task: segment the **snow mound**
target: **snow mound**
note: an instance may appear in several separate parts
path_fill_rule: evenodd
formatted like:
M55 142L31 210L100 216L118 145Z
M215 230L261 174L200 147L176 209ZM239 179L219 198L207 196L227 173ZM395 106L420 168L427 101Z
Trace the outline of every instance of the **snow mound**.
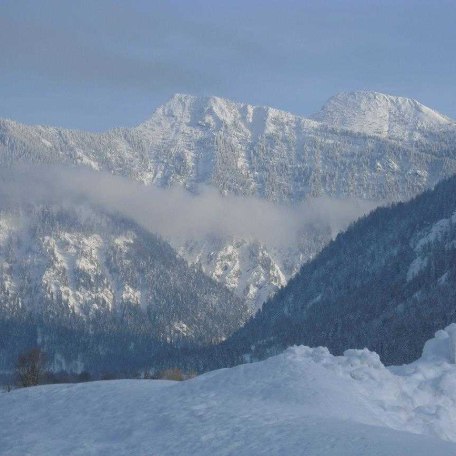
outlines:
M291 347L282 354L260 362L214 371L183 383L143 380L108 381L73 385L54 385L18 390L0 395L0 455L15 455L167 455L185 454L204 455L259 455L282 454L329 455L455 455L456 451L456 368L455 360L456 323L435 335L424 347L423 356L412 364L387 368L381 362L377 354L366 349L346 351L343 356L332 356L326 348Z
M360 91L356 92L341 93L329 99L320 112L314 115L313 119L330 125L336 128L343 128L370 135L375 135L406 140L418 140L430 130L438 131L454 125L454 121L412 99L388 95L370 91Z

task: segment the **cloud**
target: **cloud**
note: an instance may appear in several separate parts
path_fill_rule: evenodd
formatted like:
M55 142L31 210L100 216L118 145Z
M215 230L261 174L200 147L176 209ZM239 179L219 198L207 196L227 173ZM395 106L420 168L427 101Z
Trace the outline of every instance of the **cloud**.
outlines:
M68 80L78 84L83 83L92 83L98 85L133 89L152 90L171 90L175 87L183 85L190 89L194 89L207 79L206 75L181 66L164 58L142 58L115 52L104 52L82 42L49 30L31 31L25 35L13 33L14 25L8 30L4 23L0 20L0 38L4 44L0 54L2 63L1 68L10 70L15 67L21 70L46 74L58 81ZM5 44L14 40L20 43L13 46Z
M333 236L358 217L368 212L379 204L358 200L338 200L327 198L311 199L298 205L282 205L253 197L222 196L213 188L201 187L196 195L180 188L162 189L133 182L128 179L109 174L86 170L55 167L33 167L4 171L0 175L0 200L4 207L14 207L26 203L90 203L112 212L117 212L134 220L146 229L167 239L176 241L197 240L210 236L258 241L268 246L283 247L294 247L305 231L319 227L329 228Z
M250 39L247 32L235 31L226 24L213 24L207 21L189 17L187 8L178 8L162 3L152 7L136 8L107 0L97 2L83 1L75 4L52 0L46 0L37 5L31 2L19 8L13 4L0 6L0 67L6 74L15 71L39 75L59 83L80 84L106 88L119 88L125 90L137 90L142 93L157 92L197 92L217 87L225 78L224 70L218 71L218 66L230 61L229 66L238 63L243 66L253 58L258 60L264 51L264 46Z

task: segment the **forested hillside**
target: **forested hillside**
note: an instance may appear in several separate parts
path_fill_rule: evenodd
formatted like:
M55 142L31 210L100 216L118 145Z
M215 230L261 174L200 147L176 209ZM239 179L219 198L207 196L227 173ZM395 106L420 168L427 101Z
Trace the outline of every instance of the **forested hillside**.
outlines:
M249 315L246 305L226 289L209 278L198 269L189 267L166 242L147 232L130 220L84 205L31 205L9 211L3 210L0 214L0 370L12 369L21 351L37 346L46 352L52 370L103 372L158 366L172 347L183 347L220 342L241 326Z
M424 341L438 329L456 320L456 178L450 178L409 202L378 209L354 224L332 242L311 262L303 266L300 272L264 306L260 312L229 340L225 347L228 353L237 353L237 360L266 357L294 344L303 344L311 346L325 345L336 354L340 354L349 347L362 348L366 347L379 353L384 362L399 364L416 358Z

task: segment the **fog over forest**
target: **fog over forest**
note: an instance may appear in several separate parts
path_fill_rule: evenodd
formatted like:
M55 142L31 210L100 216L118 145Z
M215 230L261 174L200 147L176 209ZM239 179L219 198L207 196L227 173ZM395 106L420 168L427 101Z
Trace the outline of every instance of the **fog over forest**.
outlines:
M126 178L79 168L37 166L33 167L24 166L1 171L0 176L1 207L5 209L28 203L53 203L66 204L86 202L123 215L132 219L150 231L168 239L190 240L203 238L209 235L216 235L222 238L239 238L256 241L277 247L293 247L307 228L329 227L333 237L355 220L380 204L355 198L340 199L326 197L310 198L296 205L277 204L255 197L245 197L229 195L222 196L217 190L208 186L200 186L196 195L178 187L166 189L143 185Z

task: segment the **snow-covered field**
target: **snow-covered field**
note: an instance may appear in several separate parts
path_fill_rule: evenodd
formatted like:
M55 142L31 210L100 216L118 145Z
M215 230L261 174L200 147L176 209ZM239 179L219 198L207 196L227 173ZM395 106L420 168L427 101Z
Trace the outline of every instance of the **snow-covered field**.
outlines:
M85 455L318 455L409 456L456 455L456 325L451 325L426 344L422 358L408 366L385 368L376 354L365 350L350 350L340 357L334 357L324 348L292 347L282 354L264 361L212 372L185 382L138 380L108 381L71 385L41 386L0 394L0 455Z

